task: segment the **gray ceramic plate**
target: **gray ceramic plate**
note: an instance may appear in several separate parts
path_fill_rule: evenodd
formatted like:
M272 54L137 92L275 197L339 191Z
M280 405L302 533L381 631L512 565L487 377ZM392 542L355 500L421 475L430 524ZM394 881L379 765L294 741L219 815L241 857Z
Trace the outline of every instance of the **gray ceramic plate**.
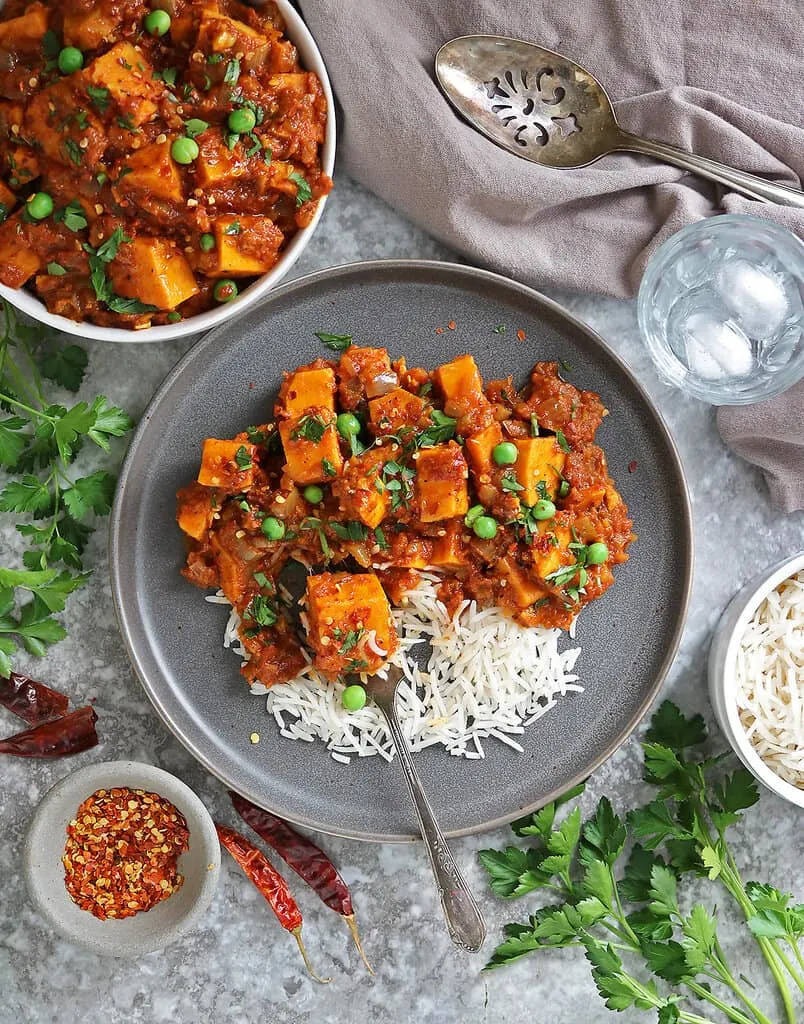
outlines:
M579 622L580 672L587 691L570 697L525 732L523 755L488 740L486 760L465 761L434 747L416 756L419 771L447 835L467 834L503 824L584 778L620 745L647 710L676 651L685 616L692 566L692 540L688 496L676 450L660 417L627 369L598 336L554 303L530 289L484 271L439 263L391 261L337 267L279 288L264 305L205 337L169 374L143 418L122 471L111 528L112 583L123 636L145 690L170 729L208 769L241 794L297 823L348 837L390 841L409 840L418 835L401 771L376 757L341 765L331 759L323 744L308 744L281 738L259 697L251 697L239 673L238 659L220 645L227 610L211 604L179 575L184 546L174 520L176 488L195 477L205 436L229 437L250 423L269 419L282 371L328 354L313 332L351 333L357 343L384 345L411 365L433 366L469 350L487 380L512 374L522 383L535 360L561 358L572 367L571 381L600 392L610 412L599 433L612 472L630 508L639 537L629 561L617 569L617 586L583 612ZM256 730L262 738L256 746L248 738ZM457 327L435 334L452 319Z

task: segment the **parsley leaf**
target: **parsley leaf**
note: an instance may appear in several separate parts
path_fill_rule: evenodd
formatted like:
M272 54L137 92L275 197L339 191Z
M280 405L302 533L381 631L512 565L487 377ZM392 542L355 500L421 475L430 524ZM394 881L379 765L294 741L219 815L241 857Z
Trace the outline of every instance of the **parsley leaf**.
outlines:
M557 442L562 449L565 453L569 453L571 451L571 447L564 434L562 430L556 430L555 434Z
M117 479L111 474L105 471L99 471L89 476L78 478L74 481L72 487L64 491L62 496L66 507L73 518L78 521L85 519L90 511L94 512L99 515L105 515L110 511Z
M308 182L300 173L294 171L288 175L288 179L294 182L297 186L296 201L296 206L300 207L303 203L312 199L312 191Z
M242 471L250 470L253 466L253 461L249 452L245 446L241 445L237 450L235 454L235 461L238 467Z
M67 344L60 347L55 347L45 354L40 361L40 368L44 376L72 392L76 392L82 383L88 362L88 357L85 350L76 344Z
M223 80L225 84L232 85L236 84L240 76L241 68L240 61L234 57L228 61L225 71Z
M430 447L446 442L454 437L457 424L457 419L448 416L439 409L431 409L432 425L416 435L416 448Z
M349 348L352 344L352 335L333 334L325 332L314 332L316 337L327 347L334 351L342 352Z
M184 122L184 126L187 137L194 139L209 128L209 123L199 118L191 118Z

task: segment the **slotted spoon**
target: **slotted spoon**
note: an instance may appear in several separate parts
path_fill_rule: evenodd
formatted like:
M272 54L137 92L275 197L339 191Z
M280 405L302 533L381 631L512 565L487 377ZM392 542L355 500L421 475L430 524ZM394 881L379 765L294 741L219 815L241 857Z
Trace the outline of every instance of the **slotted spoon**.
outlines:
M435 69L438 82L451 103L471 125L502 148L534 163L559 168L581 168L611 153L626 151L642 154L678 166L755 200L804 208L804 193L667 144L638 136L621 129L606 91L590 72L561 54L518 39L489 35L460 36L444 44L436 54Z

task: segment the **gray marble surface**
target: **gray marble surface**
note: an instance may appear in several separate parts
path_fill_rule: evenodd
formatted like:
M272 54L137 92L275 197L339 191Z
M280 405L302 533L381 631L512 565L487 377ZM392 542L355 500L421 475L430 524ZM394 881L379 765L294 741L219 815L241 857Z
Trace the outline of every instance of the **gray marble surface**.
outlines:
M280 929L262 900L233 868L226 864L217 897L201 928L176 946L133 963L103 959L74 948L49 932L26 898L20 864L23 835L32 810L49 787L80 764L125 756L158 764L189 782L216 816L235 823L222 784L205 773L155 716L126 659L115 623L107 575L104 529L95 533L88 555L97 572L67 606L68 638L30 668L80 701L97 699L102 746L68 762L44 763L4 760L0 810L0 1024L177 1024L181 1022L287 1024L306 1022L401 1024L570 1024L614 1020L596 995L586 964L576 949L542 954L504 970L481 975L484 958L455 953L444 929L422 849L412 846L373 846L333 839L322 840L351 884L367 949L378 970L375 979L366 975L353 953L345 925L300 885L293 886L305 916L308 947L320 970L336 975L333 984L322 988L304 977L292 939ZM726 450L716 433L712 410L668 390L658 381L639 340L632 303L552 293L609 340L645 384L669 422L687 470L694 508L697 561L692 607L681 650L664 692L712 721L705 686L705 660L710 632L731 595L756 571L804 546L804 515L781 516L770 505L760 475ZM450 253L341 176L313 244L296 269L297 275L333 264L384 257L450 258ZM735 840L746 877L770 878L804 899L804 871L800 857L801 813L766 793ZM159 382L187 346L91 345L86 396L101 392L139 416ZM527 918L539 899L502 904L488 893L474 853L480 848L506 845L512 834L506 829L453 843L455 852L482 904L489 926L489 952L506 920ZM621 808L644 801L638 744L633 738L592 779L583 803L586 809L604 792ZM753 977L764 977L751 941L737 921L726 915L725 944L737 964ZM760 986L758 996L774 1022L782 1018L770 994ZM3 559L18 543L7 524L0 535ZM632 1011L617 1018L625 1023L649 1017ZM1 711L3 729L13 731L11 716ZM715 727L713 746L724 746Z

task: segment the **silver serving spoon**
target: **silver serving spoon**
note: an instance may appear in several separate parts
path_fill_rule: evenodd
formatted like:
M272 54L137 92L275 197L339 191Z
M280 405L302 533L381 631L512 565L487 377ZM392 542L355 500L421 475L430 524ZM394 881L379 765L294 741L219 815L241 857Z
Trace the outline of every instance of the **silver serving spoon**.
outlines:
M457 946L466 952L477 952L482 945L486 934L485 924L479 908L454 860L444 837L436 821L432 808L422 787L395 710L395 698L398 685L403 675L402 670L395 666L390 666L386 678L371 676L366 685L369 692L387 720L399 761L402 767L419 822L422 836L432 869L450 937Z
M583 167L613 152L628 151L646 155L700 175L755 200L804 208L804 193L664 143L640 137L620 128L605 89L587 70L562 55L519 39L488 35L466 35L445 43L436 54L435 69L438 82L451 103L475 128L504 149L534 163L560 168Z

